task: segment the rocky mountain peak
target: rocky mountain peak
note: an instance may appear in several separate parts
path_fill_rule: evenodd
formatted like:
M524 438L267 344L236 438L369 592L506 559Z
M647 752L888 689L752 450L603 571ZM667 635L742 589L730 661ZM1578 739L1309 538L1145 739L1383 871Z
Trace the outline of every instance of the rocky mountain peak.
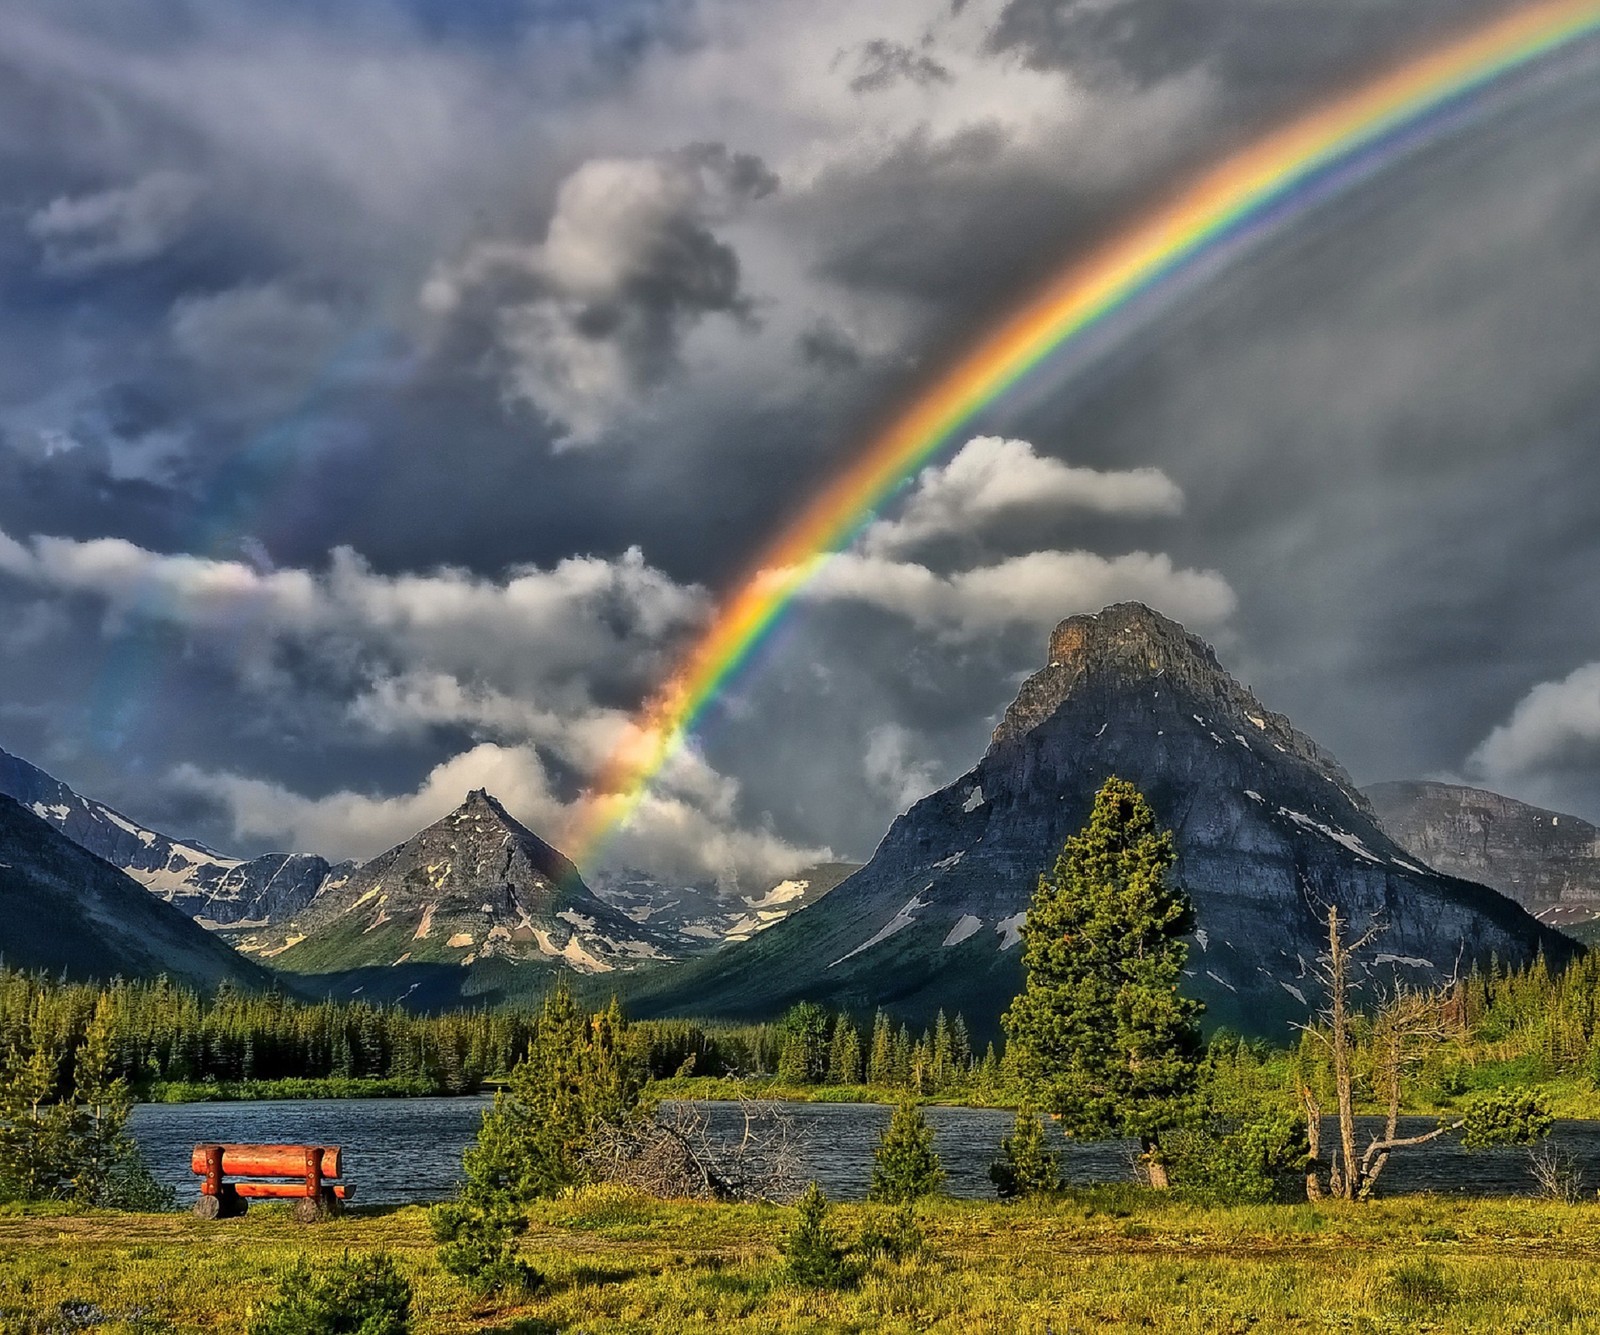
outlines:
M1080 709L1109 715L1133 708L1156 708L1205 725L1220 735L1251 735L1306 763L1339 788L1364 812L1369 808L1351 778L1334 757L1282 715L1265 708L1250 689L1237 681L1222 667L1211 645L1141 602L1125 602L1063 620L1050 636L1048 665L1025 682L993 734L990 756L1027 735L1071 702Z
M1098 613L1073 616L1059 624L1050 637L1049 664L1075 674L1103 672L1134 678L1166 675L1197 680L1226 675L1209 645L1174 622L1141 603L1131 602L1110 605Z

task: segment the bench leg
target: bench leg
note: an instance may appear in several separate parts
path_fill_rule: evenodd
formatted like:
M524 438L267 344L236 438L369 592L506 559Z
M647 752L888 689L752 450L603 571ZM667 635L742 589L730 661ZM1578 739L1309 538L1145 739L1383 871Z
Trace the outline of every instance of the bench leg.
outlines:
M199 1219L212 1220L239 1217L247 1213L248 1201L239 1195L231 1184L224 1184L217 1195L203 1194L198 1198L192 1210Z
M293 1218L300 1223L311 1223L320 1222L341 1215L344 1206L331 1189L323 1187L315 1198L307 1197L295 1200L293 1208Z

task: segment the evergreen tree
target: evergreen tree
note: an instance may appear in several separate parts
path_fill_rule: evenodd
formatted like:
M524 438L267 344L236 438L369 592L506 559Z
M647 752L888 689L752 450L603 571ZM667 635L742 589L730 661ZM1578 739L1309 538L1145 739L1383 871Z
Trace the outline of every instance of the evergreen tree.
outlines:
M1067 841L1050 875L1041 877L1023 929L1026 984L1003 1018L1020 1076L1036 1104L1061 1116L1068 1133L1093 1138L1138 1137L1144 1147L1153 1185L1166 1185L1159 1152L1159 1135L1180 1123L1197 1084L1200 1005L1178 993L1187 947L1181 938L1193 925L1188 896L1166 879L1175 859L1170 834L1159 830L1148 805L1132 784L1112 777L1099 789L1087 827Z
M933 1148L933 1134L915 1100L907 1096L897 1107L875 1151L868 1199L891 1204L905 1203L938 1191L945 1179L939 1157Z
M935 1090L946 1089L953 1081L955 1072L951 1028L943 1008L938 1011L932 1039L929 1076L931 1087Z
M785 1237L781 1245L787 1276L791 1282L810 1288L838 1288L850 1282L857 1276L828 1224L826 1217L829 1205L819 1185L814 1180L798 1202L796 1227Z
M781 1023L785 1036L778 1067L779 1080L792 1084L819 1083L826 1075L829 1061L828 1016L821 1006L811 1002L800 1002L791 1008Z
M894 1044L891 1023L886 1013L880 1009L875 1016L873 1028L870 1059L868 1065L868 1082L883 1087L892 1083L894 1072Z
M990 1176L1002 1200L1058 1191L1061 1185L1060 1155L1047 1147L1045 1123L1031 1106L1025 1104L1018 1109L1012 1133L1002 1141L1002 1156L990 1168Z
M852 1085L861 1081L861 1055L859 1035L854 1025L847 1016L842 1015L835 1022L834 1033L829 1061L828 1078L829 1083L839 1085Z

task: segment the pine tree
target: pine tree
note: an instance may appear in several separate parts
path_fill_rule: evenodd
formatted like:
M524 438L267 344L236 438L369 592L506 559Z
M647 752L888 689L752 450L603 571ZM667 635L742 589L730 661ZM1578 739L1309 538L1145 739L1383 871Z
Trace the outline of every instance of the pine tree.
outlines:
M1026 984L1003 1018L1020 1077L1036 1104L1060 1116L1068 1133L1093 1138L1138 1137L1144 1147L1153 1185L1165 1185L1158 1138L1181 1121L1198 1082L1199 1004L1178 994L1187 947L1181 938L1193 925L1188 896L1166 879L1175 859L1170 834L1159 830L1149 806L1132 784L1112 777L1099 789L1087 827L1067 840L1051 874L1041 877L1023 929Z
M932 1039L929 1078L932 1089L936 1091L945 1089L952 1083L955 1071L950 1026L943 1008L938 1011Z
M1018 1110L1012 1133L1002 1141L1002 1157L990 1166L990 1176L1001 1198L1008 1199L1051 1192L1061 1189L1060 1156L1046 1145L1046 1126L1033 1108L1025 1103Z
M874 1020L870 1058L868 1066L868 1080L871 1085L886 1086L892 1082L894 1071L894 1045L891 1025L887 1014L879 1009Z
M826 1217L829 1205L819 1185L814 1180L797 1203L797 1225L784 1239L781 1245L787 1275L791 1282L811 1288L834 1288L843 1286L855 1278L855 1272L846 1259L845 1252L828 1225Z
M891 1204L905 1203L938 1191L945 1177L938 1154L933 1150L933 1134L914 1098L906 1097L897 1107L875 1151L868 1199Z
M791 1084L818 1083L826 1076L829 1056L828 1033L828 1016L822 1007L810 1002L799 1002L783 1018L782 1026L785 1036L778 1067L779 1080Z
M859 1035L854 1025L847 1016L842 1015L836 1020L829 1062L828 1082L837 1085L853 1085L859 1083L861 1078L861 1056Z

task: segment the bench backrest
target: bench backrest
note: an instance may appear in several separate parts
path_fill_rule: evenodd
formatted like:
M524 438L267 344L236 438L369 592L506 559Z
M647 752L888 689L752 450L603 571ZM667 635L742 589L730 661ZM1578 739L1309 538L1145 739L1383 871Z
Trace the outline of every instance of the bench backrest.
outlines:
M226 1175L249 1177L305 1177L310 1166L308 1155L316 1151L320 1156L316 1162L319 1177L337 1178L342 1176L342 1159L340 1147L297 1144L211 1144L196 1144L192 1150L191 1169L198 1174L206 1174L210 1170L209 1151L221 1148L220 1171Z

